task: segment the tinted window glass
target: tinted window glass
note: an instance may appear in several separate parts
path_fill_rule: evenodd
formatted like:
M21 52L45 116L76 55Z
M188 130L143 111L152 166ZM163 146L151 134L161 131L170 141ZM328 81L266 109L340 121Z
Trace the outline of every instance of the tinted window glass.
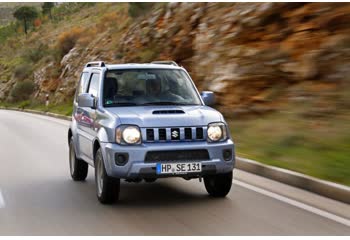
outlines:
M76 101L78 97L81 93L82 93L86 92L87 88L89 73L83 72L85 73L82 73L79 83L76 94Z
M99 89L99 78L100 74L94 73L93 74L90 81L89 89L88 93L92 94L93 96L98 97Z
M132 69L128 70L109 70L104 81L103 98L103 103L106 107L111 106L156 105L200 105L201 102L193 84L183 70L165 69Z

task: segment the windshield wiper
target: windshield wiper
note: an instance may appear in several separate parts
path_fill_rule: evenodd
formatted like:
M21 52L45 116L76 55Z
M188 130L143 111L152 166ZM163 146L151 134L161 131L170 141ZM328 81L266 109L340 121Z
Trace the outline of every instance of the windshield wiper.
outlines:
M139 104L132 102L119 102L108 104L103 105L106 107L110 107L127 106L144 106L161 105L179 105L183 106L188 105L192 105L190 104L184 103L180 103L168 101L162 101L158 102L148 102L140 104ZM191 104L194 105L196 104Z
M187 105L189 104L181 103L166 101L162 101L160 102L149 102L141 104L143 105Z
M138 104L131 102L116 102L118 103L107 104L103 105L106 107L110 107L125 106L135 106Z

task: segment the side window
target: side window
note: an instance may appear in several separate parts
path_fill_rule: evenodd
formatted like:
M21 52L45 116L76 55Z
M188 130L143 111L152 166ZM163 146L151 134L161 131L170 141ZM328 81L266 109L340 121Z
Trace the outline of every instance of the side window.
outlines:
M99 91L99 82L100 74L96 73L93 73L93 74L90 81L88 93L92 94L93 96L98 97Z
M83 72L81 75L81 76L78 87L76 93L76 102L77 100L79 95L82 93L86 92L87 85L88 83L88 79L89 73Z

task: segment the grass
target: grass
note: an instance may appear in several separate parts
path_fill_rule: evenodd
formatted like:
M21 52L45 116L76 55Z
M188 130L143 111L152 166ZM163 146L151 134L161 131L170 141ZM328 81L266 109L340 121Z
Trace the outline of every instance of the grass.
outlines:
M267 116L250 119L245 119L229 120L230 130L236 145L237 156L248 158L270 165L292 170L322 179L331 181L350 186L350 115L343 115L335 116L329 120L319 119L306 119L293 112L287 112L283 113L275 113Z
M50 104L47 108L44 104L40 104L33 107L30 109L41 111L49 112L63 115L67 116L71 116L73 108L73 103L71 102L67 102L62 104L56 105Z
M68 101L65 103L54 105L56 104L50 104L47 106L43 103L37 102L33 102L26 100L28 101L24 101L15 103L8 103L0 102L0 107L11 108L17 108L35 110L39 111L48 112L59 114L67 116L71 116L73 108L73 101Z

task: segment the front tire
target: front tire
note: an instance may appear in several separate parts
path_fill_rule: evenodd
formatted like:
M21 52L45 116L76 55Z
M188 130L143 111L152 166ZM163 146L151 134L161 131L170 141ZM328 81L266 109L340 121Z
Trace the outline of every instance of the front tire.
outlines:
M106 172L101 149L98 149L96 153L95 160L95 173L96 191L98 200L103 204L111 204L117 201L119 197L120 187L120 179L109 177Z
M71 176L74 181L84 181L86 178L88 174L88 164L84 161L80 159L79 160L76 156L74 145L73 138L71 138L69 146L69 158L70 172Z
M223 174L212 175L204 177L204 181L205 187L210 196L217 197L225 197L230 191L232 184L232 170L231 172Z

